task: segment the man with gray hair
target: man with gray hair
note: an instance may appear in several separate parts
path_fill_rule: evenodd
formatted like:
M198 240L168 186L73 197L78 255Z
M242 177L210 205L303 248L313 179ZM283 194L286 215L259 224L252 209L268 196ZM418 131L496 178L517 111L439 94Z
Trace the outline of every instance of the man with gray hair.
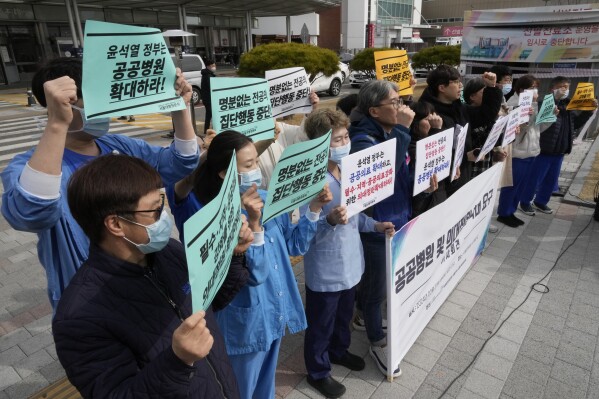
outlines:
M414 112L404 104L399 94L399 89L396 84L388 81L377 80L366 83L359 91L357 109L365 116L349 129L351 141L351 154L394 138L396 139L396 148L395 183L393 195L364 211L376 220L384 220L393 222L396 230L400 229L409 220L411 212L411 191L412 183L408 169L409 159L407 153L410 140L409 128L414 117ZM370 344L370 353L381 372L387 376L386 333L383 328L381 306L386 296L386 278L385 235L380 233L360 233L364 250L365 268L358 297L358 309L363 312L363 318L357 317L354 321L354 327L366 330ZM402 373L398 364L392 373L395 378Z

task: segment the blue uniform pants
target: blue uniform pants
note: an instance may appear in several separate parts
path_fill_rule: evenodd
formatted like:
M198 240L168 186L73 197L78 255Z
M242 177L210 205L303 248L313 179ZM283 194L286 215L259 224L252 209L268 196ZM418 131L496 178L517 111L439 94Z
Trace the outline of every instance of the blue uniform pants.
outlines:
M281 340L281 338L274 340L269 350L239 355L229 355L229 359L237 379L241 399L252 399L275 398L275 376Z
M523 158L525 159L513 158L512 161L512 165L513 185L509 187L505 187L501 188L497 213L500 216L504 216L506 217L514 214L521 199L525 187L528 182L529 177L535 157Z
M306 285L306 315L308 326L305 334L304 347L304 357L307 371L309 376L315 379L321 379L330 375L331 368L330 359L339 359L344 356L351 342L351 333L349 325L352 319L355 294L355 287L345 290L334 292L320 292L312 291Z
M532 170L529 176L529 179L524 188L522 196L520 200L521 204L530 204L534 198L535 202L541 205L547 205L550 199L558 180L564 155L548 155L540 154L535 159L532 166Z

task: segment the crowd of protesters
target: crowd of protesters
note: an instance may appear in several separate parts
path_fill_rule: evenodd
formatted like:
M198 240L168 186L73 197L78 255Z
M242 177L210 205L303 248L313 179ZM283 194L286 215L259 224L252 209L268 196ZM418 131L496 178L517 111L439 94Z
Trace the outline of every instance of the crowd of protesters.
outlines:
M318 108L318 95L309 96L315 110L297 126L277 122L275 139L256 143L237 131L209 131L211 112L207 111L205 129L208 139L199 148L188 109L172 113L175 139L169 147L152 146L141 140L109 134L109 118L87 120L81 91L82 67L80 59L62 58L50 61L35 74L31 87L39 103L48 109L48 122L36 148L15 157L3 172L2 214L15 229L38 233L38 256L48 279L48 297L54 310L53 331L58 357L72 383L84 397L247 398L274 398L275 376L282 336L305 330L304 355L309 384L329 398L341 397L347 389L331 376L331 363L360 371L366 366L363 358L349 352L352 328L364 330L370 343L369 352L382 374L400 376L400 364L387 371L387 331L381 308L386 298L385 235L391 235L414 217L438 205L495 162L506 162L497 220L513 228L524 223L515 215L518 205L523 213L552 212L547 202L555 189L563 156L571 151L574 131L588 115L567 111L570 80L559 76L550 83L556 102L557 123L535 126L539 81L532 75L521 76L513 85L510 69L497 68L465 83L456 68L441 65L428 74L427 87L418 101L400 97L397 84L376 79L363 85L358 94L341 99L336 110ZM183 246L183 223L217 196L228 166L234 155L239 175L242 225L225 280L208 310L192 313L190 286ZM299 210L294 221L287 213L262 223L262 212L272 172L286 146L322 136L332 131L325 188ZM394 194L357 215L348 218L345 206L339 206L342 157L395 138L396 153ZM455 180L431 178L429 190L412 197L416 142L448 128L457 130L469 124L461 167ZM536 90L529 124L520 125L516 140L505 149L499 146L479 163L474 162L498 115L516 107L523 90ZM306 298L304 307L289 257L304 254ZM178 69L175 90L188 104L193 90ZM209 98L209 81L214 75L214 62L210 62L202 78L203 98ZM173 219L181 240L172 239Z

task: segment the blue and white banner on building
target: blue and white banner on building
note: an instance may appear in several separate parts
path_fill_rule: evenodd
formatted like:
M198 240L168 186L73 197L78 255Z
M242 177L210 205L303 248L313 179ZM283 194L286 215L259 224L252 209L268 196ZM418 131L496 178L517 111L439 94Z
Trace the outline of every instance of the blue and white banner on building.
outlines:
M404 357L425 327L479 255L484 247L488 227L492 214L503 165L499 163L475 178L442 203L404 225L392 238L387 240L387 289L388 307L387 311L388 323L388 370L394 370L396 366Z

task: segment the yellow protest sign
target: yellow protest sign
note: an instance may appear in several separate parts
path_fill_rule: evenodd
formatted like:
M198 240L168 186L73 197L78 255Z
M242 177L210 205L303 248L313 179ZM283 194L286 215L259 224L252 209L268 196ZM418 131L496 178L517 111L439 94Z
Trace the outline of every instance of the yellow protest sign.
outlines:
M388 50L384 51L378 51L374 52L377 79L382 80L386 80L394 82L400 87L400 96L409 95L413 94L413 90L410 84L411 79L411 75L408 58L406 50Z
M566 110L576 110L591 111L597 108L595 100L594 87L594 83L588 83L582 82L577 84L576 90L574 95L567 106Z

